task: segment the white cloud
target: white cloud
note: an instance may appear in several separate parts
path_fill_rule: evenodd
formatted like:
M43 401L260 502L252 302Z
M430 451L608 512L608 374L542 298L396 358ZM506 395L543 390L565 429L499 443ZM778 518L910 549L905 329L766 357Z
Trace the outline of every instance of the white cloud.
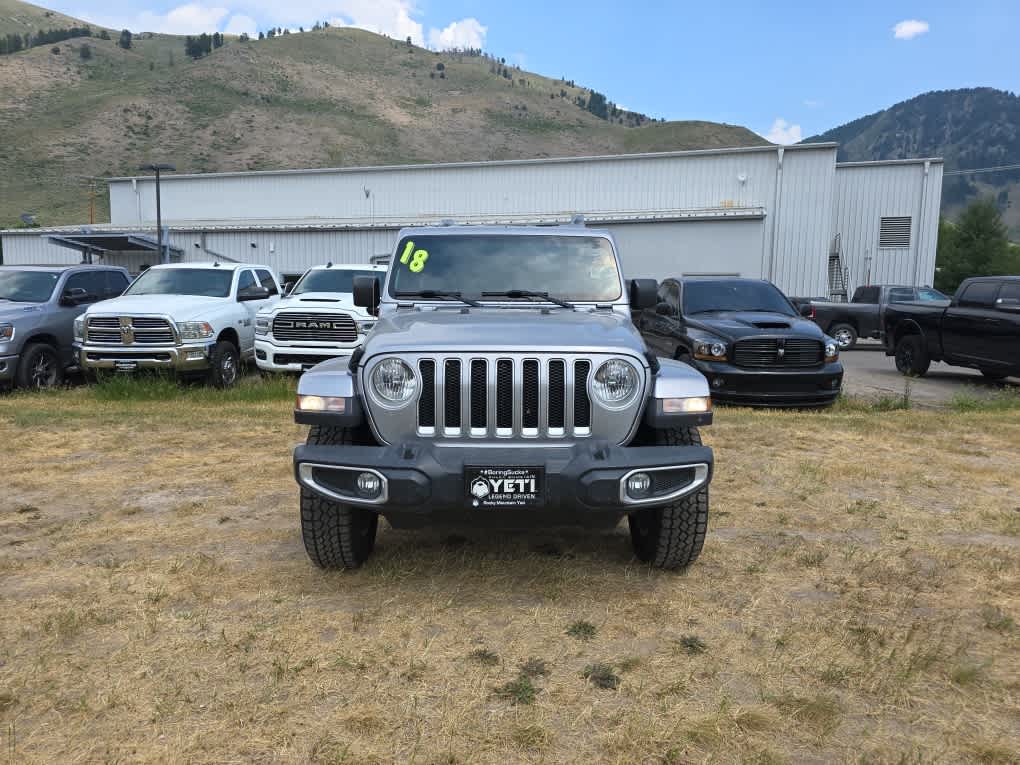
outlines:
M157 32L169 34L195 34L218 30L221 23L229 14L228 10L222 7L205 5L195 2L175 7L165 14L157 14L150 11L142 11L133 16L116 17L85 13L79 14L84 19L100 25L115 29L129 29L135 32Z
M429 32L429 45L437 50L483 48L488 28L480 23L476 18L468 17L451 23L442 30L432 28Z
M788 123L784 118L776 118L770 130L765 136L766 140L772 143L781 144L791 144L800 142L803 139L801 126Z
M912 39L929 31L929 26L928 22L914 19L900 21L892 28L895 39Z
M239 35L243 33L253 36L257 36L257 24L254 19L246 15L240 14L235 14L230 19L224 28L223 32L230 35Z
M423 46L425 41L423 25L411 17L419 12L410 0L336 0L332 2L296 2L288 6L287 21L290 25L303 23L307 27L317 19L328 19L331 25L355 27L401 40L411 37L413 43ZM280 6L271 3L266 10L269 15L277 18L281 12Z

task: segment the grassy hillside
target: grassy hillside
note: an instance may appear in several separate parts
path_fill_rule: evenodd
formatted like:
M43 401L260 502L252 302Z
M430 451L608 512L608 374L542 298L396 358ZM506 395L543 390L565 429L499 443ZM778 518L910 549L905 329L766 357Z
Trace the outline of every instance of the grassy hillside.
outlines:
M805 140L840 142L839 159L852 161L935 156L945 157L946 170L981 168L1020 163L1020 99L1015 94L990 88L971 88L926 93ZM943 211L953 217L976 196L992 196L996 198L1014 238L1020 240L1020 171L1013 170L985 174L948 176L943 186Z
M13 223L23 211L35 212L43 225L88 220L88 192L77 177L129 174L143 161L173 161L180 171L196 172L521 158L751 145L765 141L745 128L706 122L650 123L634 128L597 118L573 102L588 91L528 72L512 71L513 80L492 72L492 61L480 57L438 54L361 30L337 28L247 42L233 40L196 62L185 57L183 37L136 35L131 51L97 38L64 41L55 55L47 45L0 58L0 210L0 225ZM83 61L79 51L83 44L91 46L92 58ZM6 10L13 0L0 0Z
M34 5L13 0L0 0L0 35L34 33L39 29L60 28L67 28L75 26L81 26L83 22L55 11L50 10Z

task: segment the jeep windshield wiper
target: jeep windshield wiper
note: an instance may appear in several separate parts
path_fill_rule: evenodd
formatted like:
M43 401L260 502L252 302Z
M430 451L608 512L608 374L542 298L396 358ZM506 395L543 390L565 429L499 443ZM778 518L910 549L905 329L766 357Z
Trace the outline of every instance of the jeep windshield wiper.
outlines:
M461 292L457 291L430 290L406 291L399 291L392 293L396 297L433 299L448 300L455 300L473 307L482 307L478 301L468 298L463 297Z
M505 297L513 299L526 298L537 298L542 300L566 308L573 309L576 307L568 302L558 298L549 295L549 293L544 291L518 290L508 290L504 291L481 292L482 297Z

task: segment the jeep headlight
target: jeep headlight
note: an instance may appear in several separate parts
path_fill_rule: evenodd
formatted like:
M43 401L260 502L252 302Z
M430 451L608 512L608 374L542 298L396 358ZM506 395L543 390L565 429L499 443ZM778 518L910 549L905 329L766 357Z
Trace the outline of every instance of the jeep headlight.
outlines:
M177 326L182 340L198 340L210 338L213 334L213 327L207 322L180 322Z
M84 316L77 316L73 323L73 336L75 340L82 341L84 334ZM0 336L2 336L2 328L0 328Z
M255 335L269 335L269 330L270 322L268 317L256 316L255 323Z
M399 407L408 403L412 398L417 390L417 379L411 368L399 358L388 358L377 365L371 375L371 387L378 400L385 405Z
M835 362L839 357L839 345L833 340L827 340L825 344L825 362Z
M726 344L718 340L697 341L694 346L694 357L699 360L718 361L726 360Z
M0 324L0 343L4 343L13 340L14 334L14 325L7 323Z
M638 372L632 364L622 359L610 359L600 366L593 377L591 386L595 397L602 406L611 409L619 409L630 403L637 391L639 383Z

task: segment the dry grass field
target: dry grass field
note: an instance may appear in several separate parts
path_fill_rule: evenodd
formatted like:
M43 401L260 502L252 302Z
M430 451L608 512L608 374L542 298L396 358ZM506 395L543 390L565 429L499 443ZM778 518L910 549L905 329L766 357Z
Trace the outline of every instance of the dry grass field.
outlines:
M156 762L379 763L1020 762L1020 409L882 412L849 403L827 413L778 413L723 409L705 435L718 457L709 538L702 558L684 575L651 570L632 559L623 527L610 535L381 531L375 558L361 571L325 573L310 566L301 547L289 449L305 436L291 421L287 385L251 386L237 391L93 388L0 397L3 478L0 524L0 763Z

